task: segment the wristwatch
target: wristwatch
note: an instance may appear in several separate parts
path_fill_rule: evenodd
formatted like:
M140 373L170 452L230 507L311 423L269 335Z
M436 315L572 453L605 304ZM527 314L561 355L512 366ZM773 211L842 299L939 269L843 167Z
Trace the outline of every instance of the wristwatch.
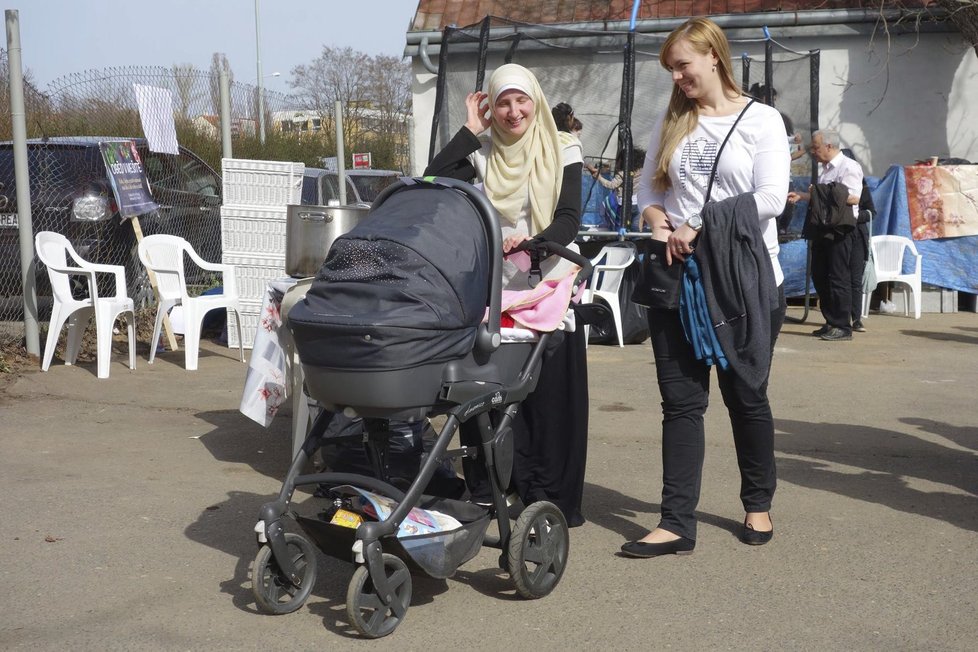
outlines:
M700 213L696 213L689 217L686 223L691 228L696 231L698 231L702 228L703 224L702 217Z

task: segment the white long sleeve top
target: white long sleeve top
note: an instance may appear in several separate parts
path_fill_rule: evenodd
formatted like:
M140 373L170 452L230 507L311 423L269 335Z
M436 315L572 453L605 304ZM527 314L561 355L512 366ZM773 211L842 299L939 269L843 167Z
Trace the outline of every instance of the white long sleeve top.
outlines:
M790 155L782 118L776 109L755 101L746 111L724 147L719 160L710 199L716 201L748 192L753 193L757 206L762 236L772 261L777 284L781 285L784 277L777 258L779 250L776 219L784 209L790 182ZM658 206L665 212L673 227L677 228L702 210L713 164L720 147L737 118L738 113L725 116L700 116L697 127L680 142L669 163L670 188L663 192L652 189L652 177L657 167L656 159L664 114L657 119L648 144L646 160L639 178L637 193L639 211L643 211L649 206Z
M862 192L863 172L862 168L858 162L845 156L842 152L838 152L830 161L822 166L822 170L818 178L818 183L827 184L833 182L843 183L848 189L851 196L860 197ZM851 206L854 216L858 217L858 205Z

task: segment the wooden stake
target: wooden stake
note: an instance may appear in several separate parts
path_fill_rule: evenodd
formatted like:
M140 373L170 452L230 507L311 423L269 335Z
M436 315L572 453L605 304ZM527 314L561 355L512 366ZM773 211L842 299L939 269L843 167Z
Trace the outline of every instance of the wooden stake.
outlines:
M170 323L168 315L164 315L163 322L163 328L169 349L173 351L179 350L177 342ZM143 238L143 235L138 216L130 219L137 243L137 247ZM160 299L155 273L147 268L147 272L150 283L159 305ZM158 342L151 342L149 346L156 347Z

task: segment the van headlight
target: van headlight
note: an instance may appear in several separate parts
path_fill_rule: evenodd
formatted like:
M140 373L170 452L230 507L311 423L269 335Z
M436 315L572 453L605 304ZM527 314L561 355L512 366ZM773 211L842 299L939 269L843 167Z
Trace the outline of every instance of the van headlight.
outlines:
M74 200L72 206L72 219L79 221L93 222L105 219L110 217L109 206L109 202L106 197L97 195L85 195Z

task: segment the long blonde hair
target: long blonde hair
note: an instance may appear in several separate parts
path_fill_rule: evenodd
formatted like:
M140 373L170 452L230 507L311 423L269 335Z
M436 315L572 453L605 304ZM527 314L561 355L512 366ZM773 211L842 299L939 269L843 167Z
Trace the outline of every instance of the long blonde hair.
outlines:
M667 69L666 57L671 48L682 39L700 55L712 53L717 57L717 71L724 89L734 95L740 95L741 91L733 74L729 44L723 32L715 22L706 17L696 17L687 21L668 36L660 51L660 64ZM698 123L698 108L696 102L685 94L678 85L674 84L661 129L659 149L656 154L657 163L653 177L653 187L660 192L670 188L669 167L670 160L682 139L694 130Z

